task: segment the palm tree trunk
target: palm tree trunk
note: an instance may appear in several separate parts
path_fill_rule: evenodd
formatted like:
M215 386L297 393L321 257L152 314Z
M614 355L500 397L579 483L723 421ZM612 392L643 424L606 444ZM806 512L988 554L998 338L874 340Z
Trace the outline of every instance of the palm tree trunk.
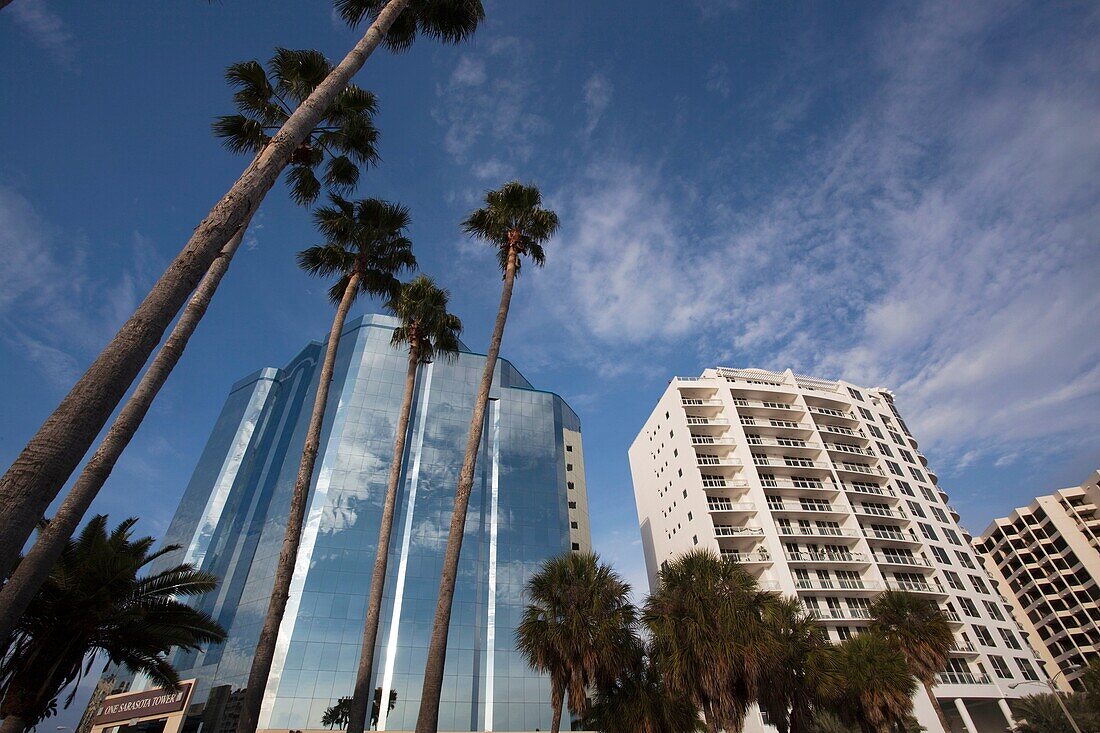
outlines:
M195 230L193 235L132 315L34 435L0 481L0 575L8 578L26 541L117 406L187 298L229 240L240 232L288 163L291 154L319 122L325 110L375 50L398 15L404 10L410 0L390 0L357 44L298 108Z
M437 733L438 715L446 656L451 611L468 506L484 424L488 398L510 305L516 269L516 251L513 246L509 251L505 272L501 300L472 415L463 464L460 471L444 560L431 640L428 652L421 701L415 733Z
M27 729L28 725L27 721L22 718L15 715L7 715L0 723L0 733L22 733Z
M718 733L718 728L713 708L709 703L704 703L703 708L704 720L708 733Z
M559 733L564 701L564 691L556 689L552 690L552 707L553 713L551 727L551 733Z
M0 591L0 639L7 638L16 623L48 576L80 522L112 471L119 457L129 444L157 395L181 357L184 349L206 311L216 290L243 238L249 219L226 245L198 286L180 319L109 430L99 447L46 527L39 535L32 548L19 563L8 582Z
M394 449L384 502L364 628L360 660L349 714L348 733L364 733L368 702L370 698L374 656L388 562L388 555L397 498L397 493L409 423L420 351L417 336L411 335L405 387L396 433Z
M951 733L952 729L941 706L933 693L932 685L926 682L922 683L930 702L945 733Z
M346 316L358 292L361 276L358 270L351 274L335 315L331 328L292 498L282 547L279 557L268 609L258 641L243 698L237 733L254 733L258 723L258 717L273 659L280 626L284 615L299 548L307 501L311 484L337 351Z

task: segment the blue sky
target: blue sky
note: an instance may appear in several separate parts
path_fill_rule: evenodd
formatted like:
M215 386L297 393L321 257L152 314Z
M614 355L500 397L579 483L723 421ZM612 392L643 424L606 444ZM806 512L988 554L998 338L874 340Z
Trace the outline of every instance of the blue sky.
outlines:
M493 254L462 237L457 224L486 190L514 177L538 183L564 223L543 271L523 270L503 351L536 385L563 394L582 417L595 546L637 583L644 577L625 450L668 379L716 365L784 369L890 388L967 526L974 530L1037 493L1078 483L1100 464L1100 45L1100 9L1093 3L757 3L722 0L580 3L487 1L487 20L473 42L454 48L419 42L405 55L376 54L355 81L379 95L382 164L363 178L358 194L400 201L412 208L412 235L422 267L452 289L471 347L484 349L500 289ZM210 137L209 120L232 109L222 71L233 61L269 57L274 47L317 48L338 59L354 40L321 3L248 0L138 4L17 0L0 14L0 127L6 134L0 182L0 461L7 465L244 165ZM269 195L205 322L95 508L116 518L138 514L147 533L163 532L232 381L261 366L282 364L308 339L324 335L332 315L322 287L294 269L294 252L318 241L307 215L278 188Z

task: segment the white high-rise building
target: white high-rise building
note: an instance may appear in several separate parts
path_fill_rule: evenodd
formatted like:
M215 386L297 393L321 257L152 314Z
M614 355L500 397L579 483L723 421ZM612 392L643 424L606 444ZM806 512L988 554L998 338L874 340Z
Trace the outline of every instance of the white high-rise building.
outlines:
M743 564L766 588L799 597L827 628L831 638L839 641L867 626L869 603L885 588L905 589L936 601L949 614L958 643L934 690L956 733L1002 732L1013 724L1007 700L1042 691L1040 667L1006 604L957 523L959 519L895 407L891 391L761 369L706 369L699 378L674 378L628 451L651 587L663 562L696 547L709 548ZM928 732L943 733L925 694L914 697L915 713ZM770 731L759 713L748 721L746 731Z
M984 559L986 567L1012 605L1014 615L1037 649L1047 671L1062 689L1070 689L1085 667L1100 654L1100 471L1095 471L1083 484L1036 498L1029 506L1016 509L1007 517L994 520L974 545Z

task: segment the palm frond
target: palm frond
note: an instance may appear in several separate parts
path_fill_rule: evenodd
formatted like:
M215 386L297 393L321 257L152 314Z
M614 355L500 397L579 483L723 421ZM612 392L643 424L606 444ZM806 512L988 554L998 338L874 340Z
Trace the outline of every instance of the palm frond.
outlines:
M221 138L225 147L232 152L237 153L249 152L256 153L263 149L270 140L260 123L237 113L237 115L219 116L212 125L212 130L215 136Z
M304 165L294 165L289 167L286 175L287 181L290 186L291 198L300 205L312 205L321 193L321 183L317 178L310 166Z

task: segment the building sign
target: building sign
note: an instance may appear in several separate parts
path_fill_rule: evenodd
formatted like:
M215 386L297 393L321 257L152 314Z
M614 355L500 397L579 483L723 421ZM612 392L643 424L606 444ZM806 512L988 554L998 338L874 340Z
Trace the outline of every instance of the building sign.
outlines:
M188 702L193 682L184 682L174 691L163 688L158 688L141 692L116 695L107 697L92 720L92 725L100 725L170 714L179 712L185 708Z

